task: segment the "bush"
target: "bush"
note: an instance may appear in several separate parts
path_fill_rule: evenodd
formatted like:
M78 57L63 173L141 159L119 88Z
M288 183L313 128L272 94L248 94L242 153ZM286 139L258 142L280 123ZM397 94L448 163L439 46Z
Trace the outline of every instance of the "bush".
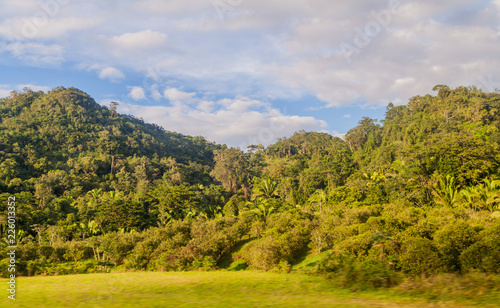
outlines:
M315 252L319 253L332 247L337 237L334 233L334 229L342 224L342 219L338 213L334 213L329 211L323 211L317 214L317 219L313 221L314 228L311 232L311 239L310 248Z
M240 252L242 257L249 265L252 269L266 270L266 271L271 269L275 266L282 260L284 256L280 253L280 249L278 244L276 240L270 237L267 237L260 240L256 240L249 243L244 246Z
M28 261L37 259L39 257L38 252L38 247L35 242L28 242L21 245L18 245L18 250L17 248L16 256L19 260Z
M428 217L418 221L417 223L411 226L405 230L404 234L411 237L419 237L426 238L432 240L436 231L439 229L439 223L437 217Z
M161 238L159 244L149 257L150 259L148 263L148 269L164 271L187 269L193 261L192 254L186 252L189 250L188 245L192 238L191 235L191 221L176 221L161 229Z
M361 207L357 207L347 208L343 211L342 216L344 224L349 225L361 223L365 223L371 217L375 217L380 215L381 208L378 206L365 206Z
M354 286L360 289L379 288L387 288L399 284L400 277L394 272L388 269L387 265L379 261L373 260L367 260L352 268L352 271L345 274L346 278L349 277L349 279L344 280L344 285L350 287Z
M1 260L0 261L0 274L2 278L7 278L9 277L11 273L8 271L10 262L10 258L5 258Z
M26 276L45 275L64 275L73 274L96 273L105 273L109 272L111 268L111 264L101 261L89 260L74 262L73 261L67 262L59 262L55 263L49 261L44 257L38 260L24 261L20 262L22 267L15 270L20 275Z
M141 237L135 237L137 241L133 242L134 234L131 234L125 238L131 241L124 241L127 246L115 247L115 249L123 248L122 254L123 253L130 248L133 248L126 254L127 256L123 260L124 267L128 269L144 269L148 268L150 261L153 259L155 250L159 247L162 241L166 240L166 233L162 230L157 228L153 228L143 233ZM119 253L120 249L115 252Z
M463 268L467 270L474 269L478 269L487 272L500 274L500 224L497 225L480 233L479 236L480 240L463 251L463 252L460 256L460 262Z
M307 245L310 240L310 236L311 222L307 219L303 217L297 212L284 212L271 215L267 222L267 228L264 233L263 237L259 240L251 242L244 246L240 253L242 258L246 260L251 268L265 270L269 270L275 267L282 261L292 262Z
M402 252L399 257L399 266L404 273L414 276L425 274L429 275L438 273L444 271L444 264L441 260L439 254L432 241L428 239L419 237L412 237L403 242L402 248Z
M195 259L192 263L192 269L197 270L204 271L208 271L216 269L216 262L213 257L209 256L205 256L202 260Z
M272 271L279 273L290 273L291 271L291 264L286 261L280 261L278 265L275 267L274 267Z
M91 259L93 258L93 250L86 242L78 241L71 241L68 246L68 250L64 256L65 259L74 261L78 261L82 260Z
M99 253L102 253L102 258L105 258L114 264L115 266L123 264L125 259L142 239L146 235L156 229L152 229L143 232L140 236L137 232L127 233L111 232L100 238L93 238L93 240L97 242L95 243L99 248Z
M224 217L211 220L200 220L193 223L191 229L191 233L192 239L190 243L195 246L193 258L202 258L206 256L211 256L216 262L225 253L231 250L240 240L246 230L245 226L241 225L236 217Z
M434 243L437 248L442 259L448 272L461 271L461 265L459 258L462 252L477 241L479 232L481 228L479 227L474 227L463 221L458 221L444 227L435 233Z
M46 258L50 258L51 256L54 252L54 248L51 246L40 246L39 249L39 255Z
M368 254L368 252L372 246L372 232L367 232L362 234L350 237L345 240L341 242L336 246L336 250L341 251L346 253L357 257L361 259L365 258Z
M339 243L353 236L357 236L359 233L359 225L357 224L355 225L340 225L334 228L331 233L331 237L333 238L334 245L335 244Z
M67 255L68 249L65 244L65 243L61 244L55 244L54 246L54 250L50 258L51 261L66 261L65 255Z

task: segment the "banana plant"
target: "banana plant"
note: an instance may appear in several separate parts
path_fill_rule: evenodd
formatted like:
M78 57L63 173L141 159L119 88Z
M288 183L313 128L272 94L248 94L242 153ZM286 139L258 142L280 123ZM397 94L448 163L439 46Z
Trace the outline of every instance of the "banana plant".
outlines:
M454 207L459 198L458 190L459 186L457 185L453 176L448 175L439 179L437 183L433 185L433 194L435 198L434 200L436 204L448 207Z
M500 180L491 180L485 179L483 184L476 187L477 194L481 208L485 209L492 212L499 206L500 202L500 190L499 192L500 184Z
M265 199L257 198L252 202L248 202L250 209L253 213L257 214L258 217L264 221L266 221L269 216L274 212L275 208L271 203L269 200Z
M258 198L269 199L278 196L277 189L277 183L274 181L268 178L269 179L264 179L262 180L253 188L252 193L252 200L254 200Z

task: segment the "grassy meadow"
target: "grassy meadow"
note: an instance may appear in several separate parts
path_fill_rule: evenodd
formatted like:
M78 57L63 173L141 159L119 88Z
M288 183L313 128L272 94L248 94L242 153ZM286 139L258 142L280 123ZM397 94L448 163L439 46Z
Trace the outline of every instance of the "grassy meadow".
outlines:
M165 307L478 307L496 307L494 302L487 303L432 300L412 296L392 290L386 290L359 292L336 288L328 281L323 278L299 274L285 274L250 271L217 271L213 272L135 272L100 274L84 274L78 275L22 277L17 280L16 302L7 299L7 294L0 299L0 307Z

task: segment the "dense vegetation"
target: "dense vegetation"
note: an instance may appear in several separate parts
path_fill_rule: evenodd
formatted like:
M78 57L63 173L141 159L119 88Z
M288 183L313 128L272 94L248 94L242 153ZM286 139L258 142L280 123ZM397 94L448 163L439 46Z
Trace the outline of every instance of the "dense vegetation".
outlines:
M76 89L56 88L48 93L27 91L0 100L0 169L1 213L7 214L7 196L15 196L17 205L18 270L27 275L108 271L112 268L158 270L228 269L237 270L246 268L287 272L294 268L336 277L342 286L381 287L399 284L407 277L478 272L500 275L500 93L484 93L474 87L450 89L441 85L435 87L436 95L415 96L405 106L388 105L385 119L379 125L376 120L364 118L341 139L324 133L299 132L268 147L253 145L246 151L209 143L201 137L189 137L167 131L136 118L118 114L113 104L108 108L99 106L86 94ZM0 261L0 269L5 275L8 259ZM5 223L0 229L4 238Z

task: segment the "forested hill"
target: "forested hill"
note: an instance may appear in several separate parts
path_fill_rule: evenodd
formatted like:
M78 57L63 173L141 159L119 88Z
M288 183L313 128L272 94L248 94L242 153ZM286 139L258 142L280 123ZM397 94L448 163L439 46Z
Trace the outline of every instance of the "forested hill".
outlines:
M385 119L379 122L365 117L341 139L328 134L300 131L269 146L253 145L245 151L209 143L201 137L191 137L169 132L130 116L118 115L113 104L109 109L98 105L86 94L76 89L57 88L46 94L28 90L0 100L0 198L6 200L13 195L16 199L16 225L25 273L68 272L59 262L90 260L92 269L110 265L136 269L171 270L228 267L231 262L257 269L287 270L305 256L330 252L320 269L350 276L351 270L360 271L359 277L375 277L376 283L393 284L392 272L416 275L477 269L500 274L500 226L499 222L500 198L500 94L483 92L473 87L450 88L441 85L435 87L435 95L415 96L402 106L388 105ZM7 214L7 201L0 204L0 216ZM8 259L0 260L0 271L6 271ZM6 237L5 224L0 224L1 235Z
M162 176L168 168L191 164L199 174L193 174L193 179L198 178L202 181L210 181L209 177L203 175L213 164L213 150L219 147L209 143L201 137L190 137L166 131L155 124L146 124L141 120L131 116L117 114L115 105L111 105L109 109L98 104L87 94L75 88L56 88L46 94L32 91L28 89L23 93L14 92L9 98L0 99L0 190L4 192L32 191L41 178L60 192L73 189L85 192L95 188L102 188L106 190L119 189L120 183L111 181L111 178L119 178L122 173L130 172L132 177L140 177L141 171L148 177Z
M431 203L433 186L445 175L452 176L456 184L464 187L497 177L500 158L498 146L500 139L500 94L483 92L473 87L459 87L455 89L440 85L433 88L438 94L412 97L407 105L387 107L386 118L379 124L374 119L364 118L346 134L345 141L327 134L298 132L291 137L282 139L265 149L260 145L250 146L247 153L206 142L202 137L190 137L166 131L155 124L147 124L132 116L117 114L115 104L108 108L101 106L85 93L75 88L55 88L47 94L26 89L24 93L13 92L9 98L0 99L0 191L5 193L30 192L45 205L62 196L76 199L95 189L120 192L132 199L136 194L145 195L162 180L174 186L184 186L220 184L229 195L240 194L247 198L254 183L261 179L275 180L280 199L292 204L303 204L319 189L330 193L342 187L361 192L366 202L389 202L391 195L422 205ZM379 189L375 196L368 191Z
M354 152L353 157L357 165L358 175L350 178L359 178L364 174L374 177L384 175L385 186L391 183L407 191L413 201L421 205L432 203L433 186L446 176L453 177L454 184L464 188L481 182L485 179L495 179L499 178L500 106L500 93L485 93L473 87L459 87L455 89L440 85L433 88L438 94L412 97L406 105L398 106L389 105L382 126L376 125L371 119L365 118L358 125L347 133L345 140ZM408 194L400 197L408 198ZM389 190L394 191L394 186Z

